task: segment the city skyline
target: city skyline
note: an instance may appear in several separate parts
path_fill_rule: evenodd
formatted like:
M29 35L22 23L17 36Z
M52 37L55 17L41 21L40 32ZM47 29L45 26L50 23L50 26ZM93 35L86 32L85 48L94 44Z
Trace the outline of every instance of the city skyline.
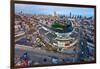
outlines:
M15 13L18 13L22 11L23 13L34 14L47 14L45 15L53 14L55 12L58 14L70 16L70 11L72 14L73 15L78 15L90 17L90 16L94 16L94 8L90 8L76 7L68 7L60 6L56 6L42 5L36 5L22 4L15 4Z

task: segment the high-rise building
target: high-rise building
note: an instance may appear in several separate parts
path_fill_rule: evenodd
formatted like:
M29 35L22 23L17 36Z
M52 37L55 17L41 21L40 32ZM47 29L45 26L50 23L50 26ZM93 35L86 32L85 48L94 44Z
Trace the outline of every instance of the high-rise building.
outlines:
M70 11L70 17L71 19L71 15L72 15Z

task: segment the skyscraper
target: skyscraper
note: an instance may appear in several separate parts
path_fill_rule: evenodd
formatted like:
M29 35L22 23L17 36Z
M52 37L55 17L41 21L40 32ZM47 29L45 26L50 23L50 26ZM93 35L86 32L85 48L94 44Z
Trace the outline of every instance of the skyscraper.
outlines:
M70 13L70 19L71 17L71 11Z

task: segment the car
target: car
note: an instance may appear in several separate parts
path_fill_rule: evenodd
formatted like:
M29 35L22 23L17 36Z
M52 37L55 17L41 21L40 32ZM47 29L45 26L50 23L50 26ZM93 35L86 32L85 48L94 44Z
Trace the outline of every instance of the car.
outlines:
M59 58L54 56L51 56L51 60L52 64L59 64L60 62Z

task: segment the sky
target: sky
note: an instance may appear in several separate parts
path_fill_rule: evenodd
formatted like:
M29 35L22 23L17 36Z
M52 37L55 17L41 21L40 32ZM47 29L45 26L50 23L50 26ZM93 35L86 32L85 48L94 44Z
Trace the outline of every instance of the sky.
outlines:
M68 15L68 17L71 11L72 15L76 15L89 16L93 16L94 14L94 8L87 8L79 7L75 7L61 6L56 6L42 5L28 4L15 4L15 13L18 13L22 11L23 13L34 14L48 14L46 15L51 14L53 14L55 12L58 14Z

